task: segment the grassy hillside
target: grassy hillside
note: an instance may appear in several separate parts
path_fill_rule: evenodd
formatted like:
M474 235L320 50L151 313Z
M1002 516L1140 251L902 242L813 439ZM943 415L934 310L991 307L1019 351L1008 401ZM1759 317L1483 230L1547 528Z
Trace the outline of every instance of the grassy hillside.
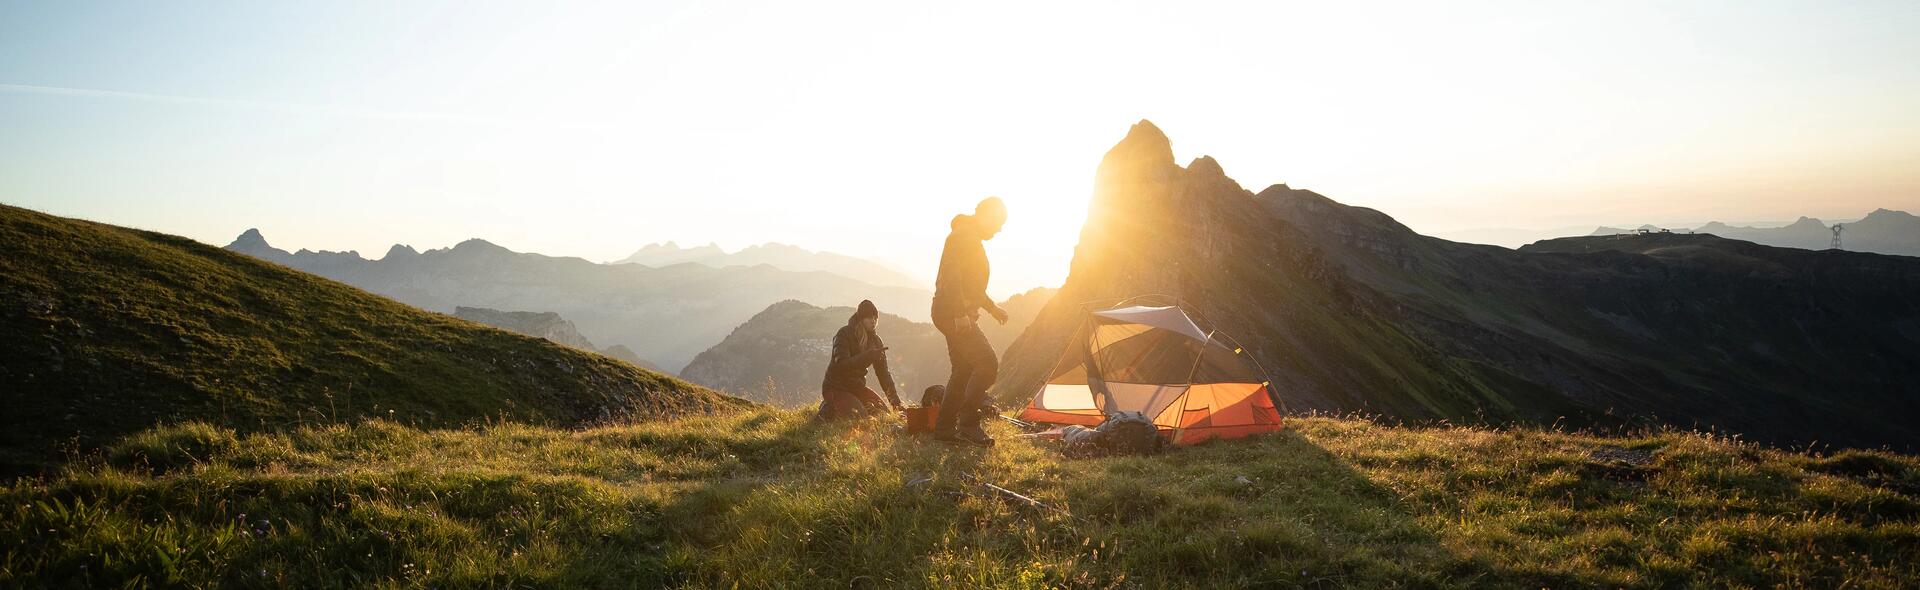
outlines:
M382 420L243 436L202 424L142 432L53 478L19 481L0 492L0 586L157 584L310 587L638 586L845 587L1679 587L1683 586L1899 588L1920 576L1920 462L1909 456L1855 451L1824 457L1782 452L1691 433L1668 431L1614 438L1545 431L1391 427L1358 420L1301 417L1280 435L1179 449L1154 457L1072 460L1001 431L1006 442L992 450L952 449L902 437L886 422L817 425L802 411L754 410L572 432L512 424L456 430L421 430ZM961 473L1030 495L1063 511L1036 510L986 493Z
M0 436L0 472L33 470L58 457L62 447L90 447L157 424L196 419L248 430L375 416L405 423L449 426L492 416L559 425L611 418L664 416L741 403L704 389L607 358L409 307L338 283L174 236L51 216L0 205L0 334L0 406L7 408Z
M1389 302L1391 322L1444 355L1471 359L1510 373L1515 384L1530 385L1539 393L1514 395L1525 387L1495 388L1500 397L1524 407L1560 397L1583 407L1551 415L1574 417L1603 413L1658 416L1682 424L1716 425L1781 444L1820 442L1863 447L1920 448L1920 432L1900 417L1920 411L1920 334L1910 327L1920 324L1920 259L1842 251L1777 248L1705 235L1663 234L1560 238L1511 249L1455 243L1419 235L1380 212L1340 204L1311 191L1272 187L1256 195L1290 225L1316 237L1317 244L1378 301Z

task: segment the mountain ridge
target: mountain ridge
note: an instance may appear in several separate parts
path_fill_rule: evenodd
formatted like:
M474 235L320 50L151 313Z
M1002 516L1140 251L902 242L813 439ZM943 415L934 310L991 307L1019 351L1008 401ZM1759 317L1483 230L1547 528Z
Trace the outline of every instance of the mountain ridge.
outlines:
M1821 441L1860 446L1920 444L1920 431L1886 417L1920 412L1920 340L1901 327L1920 320L1913 297L1920 260L1871 254L1788 250L1705 236L1661 235L1562 239L1593 251L1514 250L1421 236L1382 212L1340 204L1314 192L1276 184L1255 195L1222 174L1213 158L1197 159L1185 169L1174 164L1166 136L1143 120L1103 158L1068 280L1040 319L1010 348L996 392L1005 400L1024 402L1060 353L1079 316L1065 301L1093 301L1146 293L1169 293L1237 339L1270 370L1283 400L1294 408L1379 413L1399 418L1605 424L1632 419L1726 428L1782 444ZM1834 285L1809 267L1831 263L1858 268L1880 280ZM1768 317L1797 317L1811 340L1725 306L1766 308ZM1665 254L1626 251L1640 242L1676 247ZM1771 263L1793 272L1750 274Z
M791 271L763 265L717 268L696 264L655 267L634 264L606 265L579 258L515 252L482 239L468 239L454 246L376 260L363 259L354 253L294 252L274 248L255 231L227 247L273 262L351 284L426 310L450 313L458 306L498 309L537 309L555 312L574 322L585 337L603 345L621 345L664 367L682 367L701 351L724 338L727 332L773 302L794 298L817 303L848 304L871 298L885 309L926 310L932 294L923 290L900 287L881 287L824 271Z
M820 402L819 384L825 370L833 336L855 309L851 306L817 307L798 300L777 302L734 329L724 340L696 356L680 374L687 380L748 399L785 406L803 406ZM890 372L901 386L902 400L913 404L926 386L945 383L951 373L944 339L930 323L912 321L883 309L877 330L889 347ZM1053 294L1053 289L1038 288L1012 296L1000 304L1010 317L1005 326L988 320L981 326L996 350L1004 350L1038 314ZM877 377L869 381L877 386Z
M645 245L627 257L609 264L641 264L655 267L691 263L713 267L770 265L779 269L798 272L822 271L832 273L879 286L903 287L925 289L929 284L881 262L832 252L811 250L792 245L773 242L752 245L735 252L728 252L713 243L691 248L683 248L672 241Z
M1775 226L1738 225L1719 221L1711 221L1690 229L1691 233L1708 234L1770 246L1815 250L1830 249L1833 235L1832 227L1841 226L1842 249L1850 251L1920 257L1920 218L1907 212L1884 208L1879 208L1856 220L1830 223L1808 216L1801 216L1792 222ZM1601 236L1631 233L1631 230L1602 226L1589 236ZM1660 232L1660 227L1644 224L1641 228Z

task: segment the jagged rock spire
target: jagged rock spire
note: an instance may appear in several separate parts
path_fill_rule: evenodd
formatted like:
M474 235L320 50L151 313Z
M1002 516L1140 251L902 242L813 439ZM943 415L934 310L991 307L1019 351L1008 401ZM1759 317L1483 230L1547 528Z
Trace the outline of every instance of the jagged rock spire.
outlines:
M237 237L227 248L236 249L258 247L271 247L257 228L249 228Z
M1103 180L1118 175L1146 172L1160 172L1175 166L1169 139L1159 128L1149 121L1143 119L1129 129L1128 134L1103 157L1099 174Z

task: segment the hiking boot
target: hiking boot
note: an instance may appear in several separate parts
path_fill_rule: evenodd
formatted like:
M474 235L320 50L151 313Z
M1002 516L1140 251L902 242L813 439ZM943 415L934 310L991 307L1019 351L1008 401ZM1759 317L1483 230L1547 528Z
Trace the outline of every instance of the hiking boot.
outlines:
M995 441L976 420L973 423L960 427L956 433L958 438L972 444L984 447L990 447L994 445Z
M995 445L995 439L983 432L977 434L969 433L961 433L958 438L965 443L982 447L991 447Z
M938 432L933 435L933 439L938 442L949 445L961 445L985 447L991 447L994 443L993 439L982 433L978 435L970 435L964 432Z

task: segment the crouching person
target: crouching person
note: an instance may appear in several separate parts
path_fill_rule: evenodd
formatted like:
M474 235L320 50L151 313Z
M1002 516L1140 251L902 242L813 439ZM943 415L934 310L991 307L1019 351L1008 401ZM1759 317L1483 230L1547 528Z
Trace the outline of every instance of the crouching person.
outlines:
M833 340L831 356L822 385L823 399L817 417L823 420L836 420L884 412L901 407L894 380L889 371L886 358L887 348L876 333L878 311L872 302L863 300L846 325L839 329ZM873 369L887 397L885 402L866 385L868 367Z

